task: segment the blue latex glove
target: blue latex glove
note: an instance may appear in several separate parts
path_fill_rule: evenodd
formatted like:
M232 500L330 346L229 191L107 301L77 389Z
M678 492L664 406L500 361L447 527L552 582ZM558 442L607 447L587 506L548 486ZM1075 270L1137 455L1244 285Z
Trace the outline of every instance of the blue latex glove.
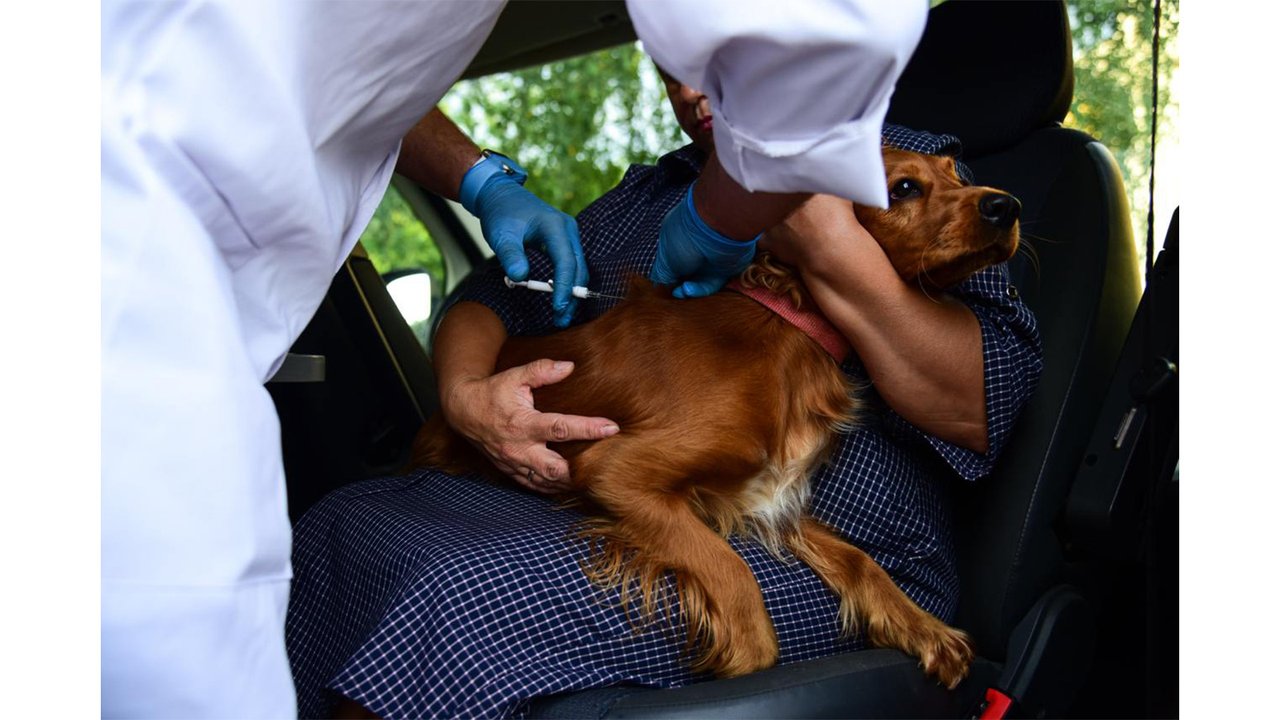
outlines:
M656 259L649 278L657 284L673 284L685 280L672 292L676 298L691 298L708 296L716 292L730 279L741 273L753 259L759 237L747 242L738 241L725 237L708 226L698 215L693 203L693 184L682 201L665 216L660 232Z
M516 281L528 280L529 265L525 247L529 245L541 246L554 265L552 302L555 326L567 328L577 307L577 300L572 295L573 286L587 286L589 277L575 219L547 204L522 186L527 174L508 158L494 153L470 169L463 179L460 194L462 205L480 220L483 235L497 256L507 276Z

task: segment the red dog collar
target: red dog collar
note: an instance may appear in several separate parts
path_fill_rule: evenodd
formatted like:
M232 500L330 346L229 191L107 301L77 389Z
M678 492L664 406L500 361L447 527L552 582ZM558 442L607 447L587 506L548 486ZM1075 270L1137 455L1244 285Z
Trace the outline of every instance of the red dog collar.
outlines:
M815 309L798 310L789 298L762 287L745 288L736 277L727 284L726 288L740 293L754 300L775 313L802 331L816 342L838 362L842 363L851 351L851 347L847 340L826 317ZM815 305L810 298L806 305L811 306Z

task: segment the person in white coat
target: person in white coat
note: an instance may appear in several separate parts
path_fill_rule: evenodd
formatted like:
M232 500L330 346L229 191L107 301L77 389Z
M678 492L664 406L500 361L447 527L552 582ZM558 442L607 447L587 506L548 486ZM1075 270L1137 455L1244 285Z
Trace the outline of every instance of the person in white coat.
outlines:
M264 385L317 309L335 273L372 216L395 170L472 210L510 275L521 280L526 245L544 245L555 261L560 294L550 300L565 323L574 310L567 288L586 279L573 221L523 190L517 163L479 149L433 108L475 55L495 23L504 2L253 2L133 3L110 0L102 8L102 709L104 717L292 717L297 711L282 635L290 574L290 544L278 420ZM813 191L832 192L869 204L885 202L878 149L880 124L894 82L922 33L925 3L832 2L789 4L704 0L694 4L633 0L628 7L645 49L678 79L710 90L718 157L661 243L674 281L693 279L689 296L708 291L755 247L751 240Z

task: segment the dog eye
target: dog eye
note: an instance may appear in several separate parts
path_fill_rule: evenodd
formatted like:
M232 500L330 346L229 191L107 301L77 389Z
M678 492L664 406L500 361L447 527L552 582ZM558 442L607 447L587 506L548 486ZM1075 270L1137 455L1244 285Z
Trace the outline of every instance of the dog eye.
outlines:
M896 182L889 187L889 195L891 201L898 201L912 197L919 196L923 193L920 187L914 180L904 179Z

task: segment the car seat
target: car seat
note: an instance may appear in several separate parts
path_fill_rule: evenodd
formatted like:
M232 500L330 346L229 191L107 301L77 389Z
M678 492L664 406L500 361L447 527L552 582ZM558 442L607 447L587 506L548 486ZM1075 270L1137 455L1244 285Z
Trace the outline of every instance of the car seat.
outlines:
M290 518L294 522L326 494L352 481L395 473L405 465L413 436L438 406L435 376L429 359L400 312L364 248L358 244L334 278L324 301L292 347L280 371L266 384L279 414Z
M1061 531L1064 509L1141 295L1141 284L1125 191L1117 164L1105 147L1084 133L1062 127L1073 92L1072 46L1066 6L1061 2L986 2L953 0L931 9L924 37L898 84L887 121L962 138L965 159L981 183L1009 190L1021 200L1024 243L1035 252L1020 252L1010 263L1013 284L1038 317L1044 348L1043 375L994 474L973 483L957 484L954 513L961 588L958 624L974 637L979 655L967 680L951 693L924 676L913 659L896 650L876 649L772 668L746 677L711 681L672 690L614 687L537 700L529 710L532 717L651 718L680 717L961 717L976 713L1063 716L1088 675L1097 631L1088 565L1070 556L1069 540Z

